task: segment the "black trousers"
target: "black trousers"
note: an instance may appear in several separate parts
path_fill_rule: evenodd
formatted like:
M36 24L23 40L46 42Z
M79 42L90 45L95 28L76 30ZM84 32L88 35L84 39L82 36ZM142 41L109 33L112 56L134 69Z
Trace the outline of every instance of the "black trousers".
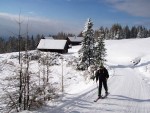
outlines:
M101 96L102 86L102 84L105 90L105 94L106 93L108 92L107 79L99 79L99 83L98 96Z

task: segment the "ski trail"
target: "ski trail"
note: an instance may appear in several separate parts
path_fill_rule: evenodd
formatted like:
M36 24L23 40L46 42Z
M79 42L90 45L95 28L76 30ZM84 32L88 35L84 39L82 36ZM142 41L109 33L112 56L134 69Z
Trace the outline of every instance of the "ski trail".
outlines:
M142 81L142 77L136 72L131 68L118 68L116 69L116 73L110 80L109 78L108 84L110 95L107 96L109 97L105 99L101 99L96 102L93 102L96 97L97 99L97 87L95 86L82 94L76 97L71 99L66 103L56 108L51 111L46 112L49 113L150 113L150 108L149 110L150 102L150 89L148 85Z

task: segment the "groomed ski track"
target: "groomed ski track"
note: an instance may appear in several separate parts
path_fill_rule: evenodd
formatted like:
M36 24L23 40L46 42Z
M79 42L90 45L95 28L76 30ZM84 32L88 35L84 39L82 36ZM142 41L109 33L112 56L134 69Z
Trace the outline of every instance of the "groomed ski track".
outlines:
M93 101L97 98L97 86L95 82L94 86L89 89L81 94L75 97L66 98L63 100L61 101L65 101L65 104L63 104L53 109L47 111L46 113L150 113L150 86L144 82L144 81L137 71L135 70L137 69L129 68L117 68L116 67L114 76L113 76L108 80L108 84L109 90L110 93L106 99L101 99L96 102Z

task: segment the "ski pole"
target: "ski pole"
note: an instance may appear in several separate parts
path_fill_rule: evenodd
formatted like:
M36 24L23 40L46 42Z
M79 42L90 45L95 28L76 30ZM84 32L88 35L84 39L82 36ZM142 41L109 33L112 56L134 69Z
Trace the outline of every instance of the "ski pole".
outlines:
M98 83L96 81L97 87L98 90Z

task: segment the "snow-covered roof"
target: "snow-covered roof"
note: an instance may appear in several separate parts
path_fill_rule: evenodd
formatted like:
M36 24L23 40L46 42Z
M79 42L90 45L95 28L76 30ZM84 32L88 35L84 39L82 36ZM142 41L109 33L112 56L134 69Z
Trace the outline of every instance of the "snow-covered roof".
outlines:
M41 39L38 45L37 49L64 49L65 46L67 42L67 40L57 40L45 39Z
M54 40L54 38L52 37L43 37L46 39L50 39Z
M84 37L68 37L71 42L82 42L83 38Z

